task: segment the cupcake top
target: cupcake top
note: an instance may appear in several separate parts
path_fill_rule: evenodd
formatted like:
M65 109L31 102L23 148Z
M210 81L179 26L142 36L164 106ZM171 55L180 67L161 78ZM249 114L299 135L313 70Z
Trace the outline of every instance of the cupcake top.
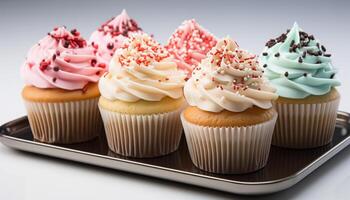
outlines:
M181 26L177 28L177 29L170 38L166 47L170 54L174 56L178 65L181 70L184 70L187 75L190 76L192 71L201 61L210 50L217 43L217 39L213 35L203 28L193 19L184 21Z
M34 86L38 88L59 88L67 90L74 90L83 89L90 82L97 82L105 70L105 64L98 62L92 48L88 48L86 41L81 37L79 32L75 29L68 31L64 26L55 28L29 50L25 61L21 69L21 74L24 79L26 84Z
M277 90L278 95L282 97L296 99L303 99L311 95L323 95L328 93L332 87L340 85L340 82L334 79L336 71L333 68L331 61L331 56L323 45L311 35L301 30L296 23L295 23L292 29L275 39L268 41L264 50L260 57L260 63L265 69L265 76L269 79L271 83Z
M184 80L185 76L183 72L177 70L177 66L176 63L171 61L170 54L157 42L146 34L136 34L127 39L122 46L115 53L110 63L109 71L102 77L99 83L99 88L102 96L110 100L118 100L128 102L135 102L139 100L152 101L159 101L165 97L169 97L175 99L181 98L183 95L182 89L185 81Z
M214 48L208 53L206 58L195 68L190 79L186 83L184 89L185 97L190 106L195 106L205 111L214 112L219 112L226 110L233 112L241 112L251 107L256 106L264 109L268 109L272 107L272 100L278 99L274 88L270 87L266 80L262 77L263 71L259 66L256 56L249 53L239 48L237 44L232 40L228 38L224 38L218 42Z
M142 32L142 29L138 25L135 20L130 18L124 9L121 14L109 20L101 25L100 28L92 33L89 40L89 44L96 49L96 56L102 60L102 61L108 65L116 49L122 45L124 40L130 36L135 33Z

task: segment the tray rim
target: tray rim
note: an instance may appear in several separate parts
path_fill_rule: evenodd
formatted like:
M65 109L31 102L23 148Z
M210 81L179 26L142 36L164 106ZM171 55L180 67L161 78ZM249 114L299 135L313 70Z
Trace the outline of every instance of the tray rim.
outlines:
M195 185L206 188L219 190L231 193L252 195L272 193L287 189L299 182L350 144L350 136L347 137L296 173L286 177L274 180L258 182L253 182L229 180L224 178L209 176L211 175L200 174L174 169L135 161L98 154L64 147L17 138L6 134L10 132L6 128L21 121L26 120L28 116L24 116L8 122L0 126L0 140L4 145L14 149L57 158L82 163L124 171L164 179L170 180L183 183ZM54 155L61 152L67 152L73 155L81 155L94 158L107 160L113 162L117 165L121 163L158 171L169 173L169 172L186 176L194 177L200 179L205 179L212 181L223 183L233 186L247 187L248 190L252 187L251 191L242 191L228 190L223 187L222 188L215 185L211 187L190 181L185 181L177 180L164 176L156 176L143 171L143 173L117 167L103 165L101 164L75 159L71 157L58 156ZM338 111L337 124L343 124L343 126L350 125L349 118L347 121L342 118L346 117L350 118L350 113L342 111ZM18 144L24 144L36 147L35 149L29 150L22 147L18 147ZM44 148L56 151L53 155L52 153L40 152L39 148ZM258 191L253 188L261 187L265 187L267 186L273 186L273 188L268 189L260 188ZM21 128L27 128L27 126Z

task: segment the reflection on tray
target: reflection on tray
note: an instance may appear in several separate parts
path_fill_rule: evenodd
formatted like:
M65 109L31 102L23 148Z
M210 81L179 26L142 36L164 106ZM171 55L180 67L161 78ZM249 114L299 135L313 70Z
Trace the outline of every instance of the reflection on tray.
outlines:
M344 123L337 126L335 132L333 140L330 144L322 147L306 150L297 150L281 148L272 146L268 162L266 167L256 172L242 175L224 175L214 174L202 171L197 168L192 164L184 137L182 139L180 146L178 150L166 156L154 158L141 159L129 158L117 154L109 150L103 131L100 137L89 142L70 145L56 145L68 149L72 149L95 154L106 156L113 158L127 160L160 167L178 170L195 174L201 174L236 181L259 182L270 181L290 176L306 167L313 162L330 149L341 142L348 137L347 127L348 125ZM32 135L29 127L28 120L25 119L12 126L14 127L14 131L10 131L12 137L18 138L30 141L33 141ZM17 124L20 128L16 129Z

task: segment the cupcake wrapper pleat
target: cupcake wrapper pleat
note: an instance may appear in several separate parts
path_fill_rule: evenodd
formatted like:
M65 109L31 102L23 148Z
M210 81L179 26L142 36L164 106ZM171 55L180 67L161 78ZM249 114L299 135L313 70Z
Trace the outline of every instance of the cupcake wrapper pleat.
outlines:
M291 148L296 148L300 149L317 147L325 145L331 142L333 137L336 121L337 112L340 98L329 102L314 104L288 104L276 103L275 107L278 113L278 118L273 138L272 144L276 146Z
M182 108L172 112L157 114L139 115L125 114L106 110L100 107L100 110L104 124L109 148L116 153L124 156L141 158L162 156L168 154L177 150L178 148L182 133L182 127L180 119L180 115Z
M30 124L34 139L45 143L68 144L83 142L90 140L98 136L103 127L97 104L98 102L98 98L94 98L94 99L64 102L33 102L25 100L25 105L27 110L29 122Z
M227 174L239 174L252 172L262 168L266 165L268 159L274 127L277 117L277 112L272 119L263 123L244 127L207 127L193 124L188 122L182 115L181 119L184 127L186 139L193 164L202 170L214 173Z

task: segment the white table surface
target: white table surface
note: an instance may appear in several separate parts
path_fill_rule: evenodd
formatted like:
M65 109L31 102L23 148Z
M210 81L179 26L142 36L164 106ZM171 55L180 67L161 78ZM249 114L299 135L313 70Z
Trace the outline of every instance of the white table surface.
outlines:
M64 24L71 28L76 27L87 37L101 22L126 8L131 16L137 20L144 30L155 34L155 38L164 43L168 37L173 31L184 19L195 18L204 26L219 37L230 35L244 48L258 54L266 41L284 31L296 21L308 32L312 33L324 43L333 54L333 62L340 72L337 77L342 82L342 86L338 88L342 95L340 110L350 111L349 78L349 43L350 29L348 21L350 4L348 1L311 3L294 1L289 5L277 2L249 1L242 3L227 1L213 1L209 2L199 1L161 1L143 2L131 1L124 2L112 1L98 4L88 1L75 1L67 3L39 1L25 2L4 0L0 2L0 90L1 94L0 103L1 107L0 120L1 124L24 115L25 110L21 100L20 93L23 83L19 75L19 68L30 46L47 33L55 25ZM8 200L15 199L87 199L176 199L250 199L254 197L239 196L152 178L44 157L12 150L0 144L0 199ZM270 196L259 196L263 199L349 199L350 193L349 187L350 183L350 148L347 148L314 172L304 180L288 190Z

